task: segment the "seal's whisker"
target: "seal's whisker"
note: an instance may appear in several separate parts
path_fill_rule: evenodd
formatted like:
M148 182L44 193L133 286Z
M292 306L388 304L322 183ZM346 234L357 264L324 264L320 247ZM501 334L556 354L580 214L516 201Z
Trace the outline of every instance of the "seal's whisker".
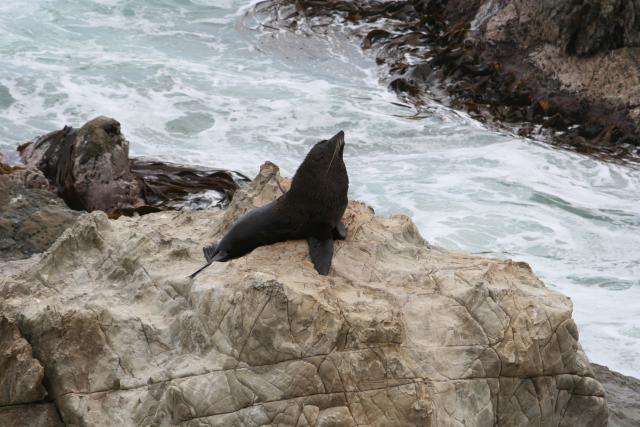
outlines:
M336 140L334 151L330 162L328 167L327 172L328 173L331 167L332 163L335 158L336 153L338 152L341 144L341 142L339 139L337 142Z

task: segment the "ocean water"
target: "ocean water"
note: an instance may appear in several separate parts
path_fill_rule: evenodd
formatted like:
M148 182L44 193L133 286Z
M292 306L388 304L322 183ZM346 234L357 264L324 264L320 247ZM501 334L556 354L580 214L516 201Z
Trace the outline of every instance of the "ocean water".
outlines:
M350 196L367 202L380 214L404 213L413 217L426 240L446 248L528 262L548 286L571 296L583 346L591 360L640 378L640 170L602 162L488 129L463 114L434 104L427 113L418 115L380 84L375 62L339 29L317 37L260 29L245 16L250 0L6 0L0 4L0 151L13 158L15 145L68 124L76 127L98 114L118 118L130 143L132 154L179 162L234 169L253 177L265 159L274 161L290 176L312 144L343 129L346 133L345 157L351 180Z

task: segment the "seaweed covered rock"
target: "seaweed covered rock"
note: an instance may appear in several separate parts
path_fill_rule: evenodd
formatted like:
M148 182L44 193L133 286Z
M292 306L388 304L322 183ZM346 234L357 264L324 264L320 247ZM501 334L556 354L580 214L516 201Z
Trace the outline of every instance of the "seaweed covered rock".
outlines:
M51 182L58 193L72 209L89 211L100 210L112 214L124 209L133 209L144 205L141 186L129 169L128 143L120 131L120 124L115 120L105 117L99 117L90 121L79 129L67 127L59 131L52 132L20 147L20 153L23 160L28 166L40 169Z
M458 109L466 110L475 119L520 135L549 142L606 160L623 161L640 159L640 67L637 59L640 55L640 8L637 0L540 1L530 0L410 0L377 1L373 0L269 0L257 3L247 12L246 21L266 32L287 30L310 35L333 37L336 30L349 32L360 40L363 48L369 50L383 70L383 79L405 102L415 105L419 112L429 112L433 101Z
M546 1L524 0L456 0L445 2L424 0L422 9L425 14L438 17L443 37L435 37L445 52L445 63L451 59L461 67L452 66L447 75L466 82L455 95L477 105L492 104L494 116L506 122L531 121L553 131L548 137L582 152L608 158L638 158L640 150L640 67L637 62L640 52L640 3L636 0L589 0L583 1L561 0ZM470 71L476 65L486 67L491 77L487 83ZM458 60L455 52L462 52L462 61ZM531 135L525 128L520 128L524 135Z
M287 181L279 177L277 166L267 163L254 183L239 191L227 211L168 211L111 220L102 212L86 213L37 261L0 280L0 310L16 322L45 370L49 392L65 423L79 425L161 425L206 426L261 425L322 426L575 425L604 426L608 415L603 391L580 347L570 299L544 286L527 264L452 253L426 243L408 216L380 217L362 203L351 201L344 216L349 238L336 243L332 270L328 276L318 276L309 259L306 241L290 241L262 247L239 259L213 265L192 281L186 277L203 263L201 245L220 238L227 224L247 209L265 204L286 191Z
M43 172L55 190L71 208L90 212L97 210L105 211L112 218L123 214L144 213L177 208L189 203L189 195L213 190L220 194L216 201L223 204L229 201L238 187L235 178L246 180L243 176L225 170L185 166L164 162L129 158L129 144L121 132L120 123L109 117L98 117L88 122L79 129L68 127L47 134L19 147L21 157L29 168L36 168Z

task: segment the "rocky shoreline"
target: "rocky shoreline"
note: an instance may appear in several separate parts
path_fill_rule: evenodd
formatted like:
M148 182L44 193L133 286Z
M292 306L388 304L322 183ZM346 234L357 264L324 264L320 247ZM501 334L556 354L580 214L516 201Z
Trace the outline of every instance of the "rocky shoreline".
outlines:
M388 425L449 425L454 419L474 425L546 423L592 425L633 425L640 417L636 398L640 381L589 363L579 345L569 299L544 287L526 264L486 259L448 252L425 243L408 217L379 218L361 203L351 202L345 217L351 236L336 249L336 266L328 279L317 276L307 260L304 242L289 242L259 249L238 260L217 265L193 283L184 277L201 263L200 245L218 237L243 212L272 200L290 185L273 164L266 164L253 182L236 193L227 210L167 211L109 220L103 212L83 213L69 209L51 190L56 190L38 168L12 167L0 176L2 207L16 205L12 216L3 215L2 234L9 224L18 225L8 240L4 235L0 268L0 342L5 350L0 353L0 424L42 426L102 424L117 420L127 424L153 423L223 425L251 422L281 422L287 425L353 425L361 423ZM314 389L305 366L317 371L319 390ZM374 406L394 415L369 419ZM122 409L120 399L137 399L141 404ZM193 389L211 389L213 394L192 394ZM286 328L278 322L287 313ZM47 208L34 214L33 205ZM37 164L50 164L44 155ZM292 256L301 262L288 263Z
M328 280L317 277L306 261L304 243L289 242L258 250L244 258L217 266L193 283L183 277L201 263L200 245L219 236L241 213L274 199L289 183L268 163L250 185L238 185L250 180L233 172L128 158L128 146L117 121L102 116L77 129L66 127L19 147L24 166L0 164L0 394L0 425L42 426L111 424L238 425L247 423L297 425L504 425L551 424L636 426L640 421L640 381L589 363L580 346L569 299L546 288L526 264L480 258L449 252L427 244L408 217L379 218L363 204L351 201L346 217L351 236L336 249L336 265ZM550 5L527 1L351 1L278 0L259 3L252 12L274 28L313 32L326 31L327 18L350 25L350 29L375 56L391 89L421 111L433 100L464 111L488 124L607 160L636 162L640 156L640 52L636 13L630 2L588 2L592 11L561 1ZM188 208L217 205L230 208L195 211Z
M544 286L525 263L487 259L446 251L426 243L408 217L381 218L365 205L351 200L344 218L350 236L337 244L332 272L326 277L318 275L308 260L306 242L287 242L257 249L247 256L225 263L216 263L194 281L185 277L202 263L201 245L217 238L241 213L275 199L289 184L269 162L251 184L238 191L227 210L168 211L110 220L103 212L85 213L44 252L21 263L0 263L0 306L3 316L0 340L8 342L0 356L0 391L6 400L0 406L0 421L13 426L28 419L32 426L77 425L211 425L281 424L298 426L345 425L526 425L531 423L605 426L608 415L604 389L596 379L580 346L569 299Z
M640 158L640 55L637 12L629 1L590 1L581 6L567 0L552 3L518 0L461 0L451 1L427 0L374 1L332 0L270 0L258 4L251 13L258 17L264 31L279 29L316 34L327 31L329 18L333 25L345 25L360 40L364 49L371 50L382 69L382 78L400 97L416 106L419 112L434 101L464 111L487 124L606 160L637 163Z

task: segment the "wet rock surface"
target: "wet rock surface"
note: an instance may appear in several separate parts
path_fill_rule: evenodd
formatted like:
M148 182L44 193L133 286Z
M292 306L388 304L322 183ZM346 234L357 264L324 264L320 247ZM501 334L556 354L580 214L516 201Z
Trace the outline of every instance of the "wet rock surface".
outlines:
M112 217L169 210L192 209L215 206L225 206L232 198L240 183L250 181L244 175L230 171L142 159L129 159L128 154L128 143L120 131L120 124L112 118L98 117L77 130L69 127L50 133L18 148L25 164L11 165L0 160L0 261L19 260L44 251L73 223L82 211L102 210ZM8 271L8 265L2 269Z
M27 167L41 170L55 191L72 209L89 211L102 210L112 217L137 213L143 214L166 209L176 209L187 203L190 195L207 191L219 192L218 203L227 204L238 187L237 179L242 182L246 178L224 170L190 167L163 162L129 158L128 142L122 134L119 122L109 117L98 117L88 122L79 129L68 127L47 134L19 147L20 154Z
M614 371L609 370L606 366L596 364L592 364L592 369L596 378L604 387L609 410L609 427L630 427L640 425L640 380L635 378L623 375Z
M542 1L544 14L558 26L560 39L559 44L567 53L583 56L606 52L625 47L635 47L640 46L640 3L636 0L589 0L578 2L568 0Z
M351 201L343 219L349 231L347 241L337 241L331 275L318 276L309 260L307 243L296 240L258 248L247 256L225 263L215 263L192 282L185 277L202 264L201 245L220 239L225 227L246 210L273 200L289 186L273 164L266 164L253 184L240 191L226 211L168 211L111 220L102 212L86 213L38 259L0 278L0 310L19 327L45 371L49 394L67 425L182 425L186 426L277 425L307 426L336 425L422 426L427 425L606 425L607 414L604 392L579 344L569 299L545 287L526 264L482 258L446 251L426 243L408 217L378 218L368 206Z
M30 169L18 169L10 174L0 175L0 261L14 260L28 257L34 254L44 252L60 235L64 230L72 225L80 213L69 209L64 202L48 189L49 185L47 180L39 171Z
M371 50L382 70L383 79L402 99L415 105L420 112L428 112L432 100L465 111L475 118L521 135L544 140L607 160L637 161L640 157L640 66L637 43L640 36L636 8L634 0L537 2L532 0L455 0L353 1L271 0L257 4L251 12L264 31L284 28L295 32L322 33L330 26L344 26L362 41L363 48Z

